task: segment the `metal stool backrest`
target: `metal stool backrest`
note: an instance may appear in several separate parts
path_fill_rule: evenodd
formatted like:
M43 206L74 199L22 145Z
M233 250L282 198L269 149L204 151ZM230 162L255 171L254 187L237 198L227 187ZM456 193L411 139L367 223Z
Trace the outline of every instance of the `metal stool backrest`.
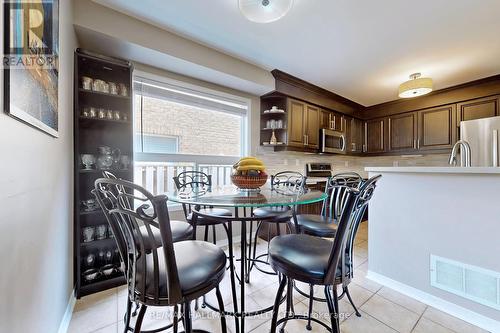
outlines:
M199 171L185 171L173 177L174 182L176 186L177 190L183 190L188 191L192 189L197 191L197 193L201 195L205 191L210 191L212 184L212 176ZM199 206L193 207L188 204L182 204L183 209L186 219L189 214L193 212L193 208L199 209L202 208L208 208Z
M306 181L307 177L303 176L301 173L293 171L283 171L271 176L271 189L284 192L290 192L292 193L302 191L305 189Z
M369 201L372 197L377 183L381 176L379 175L369 179L358 189L346 186L345 202L345 206L341 214L329 259L329 264L325 279L327 283L334 284L336 277L337 267L341 266L343 270L345 265L346 255L348 245L353 242L354 227L359 224L367 207ZM342 271L342 278L344 277L344 271Z
M123 205L130 209L133 207L128 198L119 195L124 192L124 188L118 185L109 186L106 192L102 192L102 199L100 203L95 189L91 191L96 198L100 204L103 204L110 209L116 205L115 201L121 199ZM126 242L121 233L119 223L116 219L110 216L105 214L108 223L113 233L114 238L121 258L121 262L124 266L124 272L126 272L128 267L127 252ZM110 179L118 179L114 174L108 171L103 171L103 177Z
M119 179L117 176L112 173L108 171L103 171L103 175L105 178L112 179ZM127 200L122 203L127 206L130 209L132 209L133 205L127 197L123 196L120 196L121 200ZM121 188L118 186L115 187L117 192L123 192L123 188Z
M323 204L321 212L321 215L334 219L336 222L340 218L345 202L347 195L347 188L353 188L358 189L364 180L359 174L351 172L353 173L343 173L337 174L329 178L326 185L325 191L328 195Z
M188 188L210 188L212 185L212 176L204 173L200 171L185 171L172 178L173 179L177 189Z
M145 304L154 304L173 305L181 302L182 298L174 250L167 204L167 197L163 195L154 196L142 187L124 180L101 178L95 181L94 193L109 222L113 220L113 225L118 226L115 234L125 241L125 257L127 262L126 275L129 291L129 295L133 295L134 299ZM160 266L165 266L164 274L166 274L167 288L167 299L163 294L161 300L159 294ZM155 243L152 228L159 226L162 243L161 247L150 248L146 245ZM125 202L131 202L137 205L137 209L130 208ZM147 269L148 258L152 265L152 269ZM144 226L147 232L141 232L140 226ZM117 187L122 189L115 195Z

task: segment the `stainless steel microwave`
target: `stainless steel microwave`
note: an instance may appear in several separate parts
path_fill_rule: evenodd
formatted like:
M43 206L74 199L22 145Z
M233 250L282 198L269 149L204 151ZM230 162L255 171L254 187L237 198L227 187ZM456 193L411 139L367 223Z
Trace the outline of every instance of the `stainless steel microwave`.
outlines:
M345 133L343 132L334 131L329 129L321 129L320 136L320 143L321 153L327 153L346 154L346 147L347 145Z

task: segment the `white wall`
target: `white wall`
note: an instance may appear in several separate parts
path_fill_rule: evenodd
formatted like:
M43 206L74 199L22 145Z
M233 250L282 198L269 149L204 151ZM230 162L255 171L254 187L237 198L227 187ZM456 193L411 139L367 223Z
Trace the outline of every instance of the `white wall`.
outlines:
M429 173L370 172L370 175L382 174L373 198L370 202L369 245L369 268L370 272L417 290L409 295L441 309L492 332L500 332L500 311L480 304L431 286L430 281L430 254L500 273L500 263L498 256L500 245L498 241L500 208L499 174ZM487 291L486 281L484 286L475 286L480 290ZM412 290L403 286L399 291ZM396 283L389 287L398 288ZM470 310L465 311L455 306ZM457 306L442 302L448 302Z
M72 25L72 0L62 0L60 4L59 134L59 138L55 139L10 117L2 112L0 118L0 261L2 265L0 272L0 290L2 297L0 304L0 332L57 332L73 288L72 242L73 182L72 163L73 141L72 119L73 101L73 53L76 42Z

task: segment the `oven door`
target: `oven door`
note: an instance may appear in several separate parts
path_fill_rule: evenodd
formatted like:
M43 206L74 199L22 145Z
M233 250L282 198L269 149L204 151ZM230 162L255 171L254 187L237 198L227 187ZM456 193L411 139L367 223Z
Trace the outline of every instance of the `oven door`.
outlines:
M321 139L321 153L325 153L346 154L346 138L344 133L342 132L333 131L328 129L322 129L320 137Z

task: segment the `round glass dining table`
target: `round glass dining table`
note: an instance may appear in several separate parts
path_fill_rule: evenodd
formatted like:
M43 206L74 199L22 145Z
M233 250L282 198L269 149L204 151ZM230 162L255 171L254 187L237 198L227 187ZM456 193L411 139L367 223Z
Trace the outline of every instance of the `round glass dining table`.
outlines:
M185 188L171 192L167 194L169 201L185 204L206 206L223 207L243 207L251 208L281 206L294 206L315 203L324 200L326 196L324 192L313 190L298 191L283 189L273 189L267 184L257 191L249 190L241 190L232 185L212 187Z
M245 284L249 282L249 276L251 268L249 257L251 249L247 249L251 243L253 222L257 221L252 214L253 209L261 207L271 207L286 206L291 208L292 220L296 222L296 211L298 206L320 202L324 200L327 196L324 192L313 190L300 191L283 189L271 189L269 182L258 191L251 191L241 190L234 186L220 186L187 188L167 193L169 201L196 207L222 207L235 209L232 217L223 217L228 237L229 264L234 312L225 312L225 315L231 315L235 317L236 325L236 333L245 333L245 317L258 315L272 310L272 305L266 308L251 312L245 312ZM241 222L241 235L247 235L247 224L250 223L250 241L245 237L241 237L240 273L239 278L234 265L232 229L232 222ZM235 286L237 278L240 283L240 291L241 297L238 302ZM210 308L218 312L211 304L205 303Z

